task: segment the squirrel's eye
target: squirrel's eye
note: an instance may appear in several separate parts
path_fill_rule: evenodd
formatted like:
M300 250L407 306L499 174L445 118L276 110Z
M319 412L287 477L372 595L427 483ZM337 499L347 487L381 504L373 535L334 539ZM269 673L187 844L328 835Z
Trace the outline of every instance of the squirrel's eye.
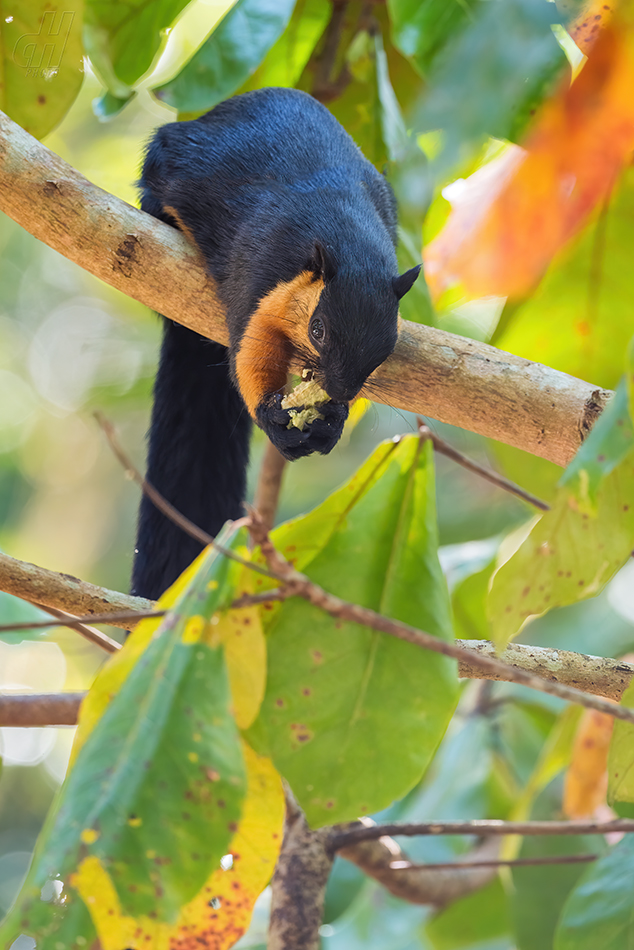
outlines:
M323 342L325 335L325 327L323 322L318 316L311 321L310 328L310 337L316 342Z

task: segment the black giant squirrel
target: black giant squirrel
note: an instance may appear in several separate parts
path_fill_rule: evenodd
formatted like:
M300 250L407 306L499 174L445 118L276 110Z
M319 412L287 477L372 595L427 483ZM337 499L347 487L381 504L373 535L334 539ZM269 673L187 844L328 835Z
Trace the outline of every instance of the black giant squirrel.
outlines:
M149 143L140 181L142 210L182 230L201 251L225 308L230 341L228 349L166 319L149 436L147 479L176 508L213 536L227 519L242 517L252 419L287 459L330 452L340 437L350 404L372 372L392 353L397 339L398 301L418 277L419 266L399 276L396 257L396 205L392 190L329 111L310 96L294 89L270 88L235 96L197 119L163 125ZM145 497L141 501L132 583L134 594L157 599L202 549ZM321 415L302 430L289 426L289 411L280 406L291 360L306 367L331 400L318 408Z

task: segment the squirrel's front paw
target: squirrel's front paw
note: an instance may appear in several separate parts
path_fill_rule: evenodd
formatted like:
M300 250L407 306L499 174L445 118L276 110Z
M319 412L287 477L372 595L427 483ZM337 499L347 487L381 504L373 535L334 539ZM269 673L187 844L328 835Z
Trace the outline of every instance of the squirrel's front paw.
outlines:
M282 409L282 395L276 394L260 405L256 411L256 421L279 451L286 459L292 461L315 452L326 454L330 452L340 438L349 409L348 404L329 401L316 407L321 418L316 418L311 422L302 422L302 429L293 423L293 419L299 420L305 407L297 407L293 409Z

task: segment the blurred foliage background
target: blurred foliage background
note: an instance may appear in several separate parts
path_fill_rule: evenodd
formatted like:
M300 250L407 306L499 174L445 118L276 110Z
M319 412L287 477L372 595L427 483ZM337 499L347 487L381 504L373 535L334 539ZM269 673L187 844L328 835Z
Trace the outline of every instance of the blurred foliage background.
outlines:
M337 2L298 0L297 4L198 0L163 5L165 22L153 30L151 2L133 4L134 30L117 20L119 4L86 4L84 43L90 59L68 79L66 115L24 107L27 127L94 183L132 203L144 146L157 125L209 109L229 94L264 85L294 84L321 97L393 184L401 206L403 266L420 257L421 235L432 248L427 260L432 299L422 281L403 316L489 342L610 388L623 372L623 353L633 328L634 271L630 265L632 176L615 161L601 170L614 188L597 188L566 232L553 238L545 262L533 254L541 236L527 217L524 246L513 254L529 261L526 273L491 280L488 292L472 291L459 259L460 242L503 240L477 223L511 172L517 142L524 142L548 105L562 100L606 5L512 0ZM156 315L96 280L0 215L0 547L13 556L120 590L128 590L138 494L105 445L91 412L101 408L115 423L129 453L142 468L160 326ZM506 684L471 683L428 777L389 816L415 818L501 817L561 815L563 766L571 757L573 731L559 703ZM580 873L579 868L518 870L436 916L393 899L339 859L329 886L324 948L547 950L564 899ZM503 535L531 517L524 505L441 457L437 461L441 556L454 598L457 637L488 637L483 602L489 566ZM27 867L34 841L68 761L72 729L3 729L1 737L4 771L0 785L0 914L9 907ZM522 641L616 657L634 648L634 573L629 564L599 597L533 621L522 631ZM104 655L69 631L56 629L30 637L7 635L0 641L0 690L87 689ZM309 509L352 472L380 439L415 429L413 416L373 405L329 456L304 459L287 468L279 520ZM496 467L548 501L561 471L545 461L430 420L433 429L465 452ZM465 847L464 842L441 839L407 843L414 860L444 860ZM18 21L39 16L39 5L24 3L0 23L9 76ZM0 622L41 617L39 610L0 594ZM624 89L632 67L632 53L610 48L616 88ZM245 946L261 945L267 898L263 897ZM255 432L250 478L252 492L264 439ZM592 133L609 132L616 106L600 115ZM329 59L322 54L339 14L338 43ZM22 108L14 85L2 105L11 115ZM543 846L554 853L573 846L555 839ZM537 203L546 210L552 193L547 188ZM110 45L98 42L108 18ZM596 851L598 842L580 842L573 847ZM631 34L630 20L621 21L620 34ZM558 768L547 759L558 748Z

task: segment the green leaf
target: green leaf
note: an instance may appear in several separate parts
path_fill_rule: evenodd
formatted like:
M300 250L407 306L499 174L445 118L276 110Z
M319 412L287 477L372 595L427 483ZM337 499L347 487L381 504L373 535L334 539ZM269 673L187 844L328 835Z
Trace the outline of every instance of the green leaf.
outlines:
M483 888L450 904L432 919L425 928L425 934L431 942L434 950L461 950L474 946L479 948L483 943L510 936L512 930L507 897L498 875Z
M590 867L572 892L565 905L555 937L554 950L630 950L634 940L634 899L632 882L634 874L634 835L628 834L604 857Z
M151 67L164 47L167 36L166 32L191 0L128 0L124 3L114 3L107 0L86 0L84 38L87 52L94 67L114 97L123 100L129 98L133 86Z
M55 880L62 880L72 908L78 892L95 920L104 902L115 902L119 914L172 922L184 904L196 895L225 852L240 817L245 790L245 768L237 729L231 711L232 701L222 645L217 632L218 612L230 601L235 585L235 565L208 548L189 571L187 587L180 580L175 587L180 596L160 625L139 626L119 653L103 668L81 712L78 742L97 718L74 763L40 837L32 867L17 903L0 932L0 939L10 942L22 932L38 940L55 932L63 917L64 901L43 902L39 894ZM169 590L159 603L169 602ZM113 699L109 692L119 686Z
M468 575L456 585L452 592L452 606L454 618L454 627L456 636L461 639L473 639L478 640L490 638L490 627L486 612L486 601L490 580L495 564L494 558L480 570Z
M339 622L301 599L286 602L274 616L269 627L267 692L251 736L269 755L290 784L313 826L374 812L402 796L420 779L444 732L456 700L455 665L443 657L351 623ZM316 582L335 594L414 625L446 640L452 636L448 595L438 560L432 451L413 436L379 446L357 475L309 515L277 529L273 536L277 546Z
M83 53L81 40L82 0L32 0L26 4L23 0L3 0L0 19L0 109L35 137L42 138L59 124L79 93L83 78Z
M103 121L113 118L119 114L135 97L136 93L133 92L122 98L118 97L107 91L105 93L93 100L92 106L95 116Z
M381 37L378 33L374 38L375 48L377 89L383 138L391 164L389 179L399 206L399 241L398 254L399 270L403 272L421 263L423 222L428 209L432 190L427 167L427 158L418 145L414 137L410 135L390 78L388 60ZM433 323L433 308L422 269L420 275L410 291L400 302L399 309L401 316L405 319L428 324Z
M542 0L503 0L495 3L480 3L471 23L448 42L442 52L436 56L428 75L428 90L416 115L415 127L418 132L444 130L443 150L433 163L437 174L466 158L486 137L509 138L518 134L517 119L527 113L544 94L545 79L564 69L567 61L552 32L551 24L559 21L556 5ZM418 65L423 70L427 62L424 58Z
M330 7L321 0L297 0L293 14L287 27L280 37L270 50L261 64L238 91L240 93L266 87L291 87L295 85L311 56L324 31L329 19Z
M216 27L210 36L176 77L153 91L159 99L185 113L201 113L210 109L236 91L256 69L287 26L295 5L295 0L238 0Z
M515 929L517 950L544 950L551 947L559 916L567 898L586 868L581 864L514 867L512 873L511 905ZM597 836L524 837L520 858L527 858L595 853L601 843Z
M623 373L623 359L632 335L631 301L634 297L634 273L629 264L628 250L634 215L634 170L629 169L621 176L609 198L597 211L586 228L557 255L535 292L513 312L504 330L496 333L492 342L500 348L540 362L603 387L614 388Z
M488 601L488 611L494 641L502 648L518 631L527 620L557 606L563 606L596 595L627 560L634 546L634 439L628 412L626 390L623 383L562 477L552 509L537 521L509 559L494 574Z
M46 613L28 602L4 592L0 592L0 624L21 623L31 622L38 623L51 619ZM47 634L50 628L37 628L32 630L22 630L13 632L3 632L0 636L1 643L15 644L25 640L38 639Z
M433 60L449 41L466 26L473 22L479 4L474 0L460 0L448 3L444 0L388 0L388 8L393 27L392 35L395 44L405 56L411 57L422 75L426 75Z

